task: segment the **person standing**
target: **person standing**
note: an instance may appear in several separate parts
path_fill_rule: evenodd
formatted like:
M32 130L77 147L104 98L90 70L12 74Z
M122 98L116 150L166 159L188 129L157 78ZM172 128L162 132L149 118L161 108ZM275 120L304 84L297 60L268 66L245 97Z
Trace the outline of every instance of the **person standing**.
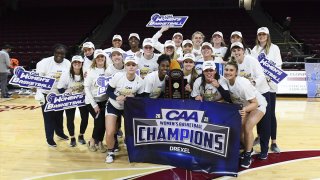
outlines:
M3 49L0 52L0 75L1 93L1 98L8 98L7 84L8 80L8 75L10 64L10 58L9 53L12 49L12 47L11 46L7 44L8 45L4 45Z
M46 97L49 93L54 93L58 94L57 85L60 79L62 73L67 72L70 68L70 61L67 59L65 59L66 51L66 45L58 44L54 46L53 56L43 59L37 63L36 72L41 76L49 77L55 79L54 85L51 90L47 90L37 89L37 93L35 99L39 101L42 105L42 112L44 120L45 131L46 135L47 143L50 147L56 147L57 145L54 140L54 131L58 137L63 140L69 140L69 137L64 134L63 129L63 110L59 111L53 111L45 112L44 110L46 106L47 102Z

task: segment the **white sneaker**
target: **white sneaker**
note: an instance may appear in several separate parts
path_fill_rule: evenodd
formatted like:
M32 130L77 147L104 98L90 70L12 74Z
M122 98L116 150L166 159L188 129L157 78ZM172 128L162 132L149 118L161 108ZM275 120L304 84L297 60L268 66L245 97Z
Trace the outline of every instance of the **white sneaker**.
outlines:
M108 163L112 163L114 160L115 156L113 152L108 152L105 162Z

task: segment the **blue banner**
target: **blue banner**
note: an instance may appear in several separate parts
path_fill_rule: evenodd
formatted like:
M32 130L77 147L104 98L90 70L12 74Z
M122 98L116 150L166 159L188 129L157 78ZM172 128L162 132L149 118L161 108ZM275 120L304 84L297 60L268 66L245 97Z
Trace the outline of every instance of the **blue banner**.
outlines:
M150 20L146 26L147 27L149 27L160 28L164 26L168 26L171 28L182 28L186 21L187 21L188 17L189 16L173 16L172 14L162 15L156 13L152 15Z
M309 98L316 97L320 97L320 71L319 73L320 67L320 63L305 63L306 76L307 86L307 95Z
M215 63L216 67L216 72L219 73L220 76L223 76L224 72L224 65L221 63ZM201 62L195 62L195 67L196 71L199 75L202 74L202 67L203 61Z
M145 162L159 164L170 165L190 170L211 173L219 173L225 175L236 176L238 171L239 152L241 121L239 110L240 106L232 104L211 102L205 101L203 102L191 100L163 99L139 98L127 98L125 102L124 111L126 138L126 143L130 162Z
M59 111L61 110L74 108L76 107L85 106L85 95L82 93L73 94L69 93L57 94L53 93L49 93L46 98L47 102L47 103L44 110L45 112L52 111Z
M20 86L18 87L31 88L39 88L45 90L50 90L52 87L55 81L55 79L42 76L39 76L38 73L30 71L24 71L26 70L22 67L19 66L14 69L14 74L12 78L10 79L9 84L16 85Z
M258 61L259 61L263 69L265 75L269 77L270 77L271 80L277 84L284 79L287 75L284 71L276 67L272 62L267 59L264 53L261 53L258 57Z

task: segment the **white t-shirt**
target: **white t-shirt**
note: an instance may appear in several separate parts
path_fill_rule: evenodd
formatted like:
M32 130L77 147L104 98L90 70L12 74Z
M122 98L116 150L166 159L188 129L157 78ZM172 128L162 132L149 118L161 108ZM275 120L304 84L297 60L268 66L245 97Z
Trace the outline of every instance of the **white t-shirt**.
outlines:
M85 75L90 68L92 64L92 60L88 59L85 55L84 57L83 68L83 72Z
M271 44L269 51L269 54L266 54L264 49L260 46L256 46L252 49L251 53L252 53L251 55L257 59L260 54L263 53L265 54L267 59L274 65L278 68L281 69L282 61L280 50L278 46L274 44ZM277 84L272 81L268 82L268 83L270 87L270 92L277 92L278 86Z
M62 74L62 73L66 72L70 70L70 66L71 64L69 60L65 59L60 63L56 63L54 60L54 56L50 56L52 57L45 58L38 62L36 66L36 72L39 73L40 76L50 77L51 78L55 78L55 82L51 90L45 90L39 89L39 92L46 94L53 92L57 94L59 93L57 89L57 86L59 81Z
M135 75L135 79L133 81L129 81L126 76L126 73L124 72L119 72L121 73L116 73L110 81L109 84L112 88L115 88L114 94L117 96L124 95L124 96L133 94L134 95L143 93L144 89L144 83L141 77ZM120 104L115 100L111 98L109 98L109 102L117 109L119 110L123 110L124 108L124 104Z
M70 73L70 71L65 71L67 72L62 73L60 80L58 83L57 88L59 89L63 88L67 91L65 92L76 93L84 93L84 81L82 80L80 75L74 75L74 80L72 77Z
M222 99L222 97L220 93L217 88L212 85L213 84L207 84L206 82L205 89L203 89L202 85L201 87L202 77L200 77L196 79L193 85L193 89L191 93L191 97L202 96L204 101L217 101Z
M107 76L111 76L117 73L118 72L125 72L125 68L121 69L116 69L112 63L111 65L109 65L105 72L105 73Z
M249 104L249 100L256 98L258 102L258 106L262 106L262 105L266 107L267 105L267 103L265 99L256 89L250 82L249 80L243 77L241 77L237 76L234 84L232 85L224 78L219 82L222 87L226 90L229 90L232 102L236 104L243 104L241 105L246 106Z
M97 82L96 82L99 76L104 76L105 74L105 69L103 68L90 68L88 71L87 77L84 82L85 92L85 100L86 104L91 104L94 109L97 105L97 102L101 102L107 100L107 95L98 96L97 94L98 92L98 87Z
M198 49L193 49L192 52L194 54L195 58L196 61L202 58L203 58L201 52L201 47Z
M158 98L161 94L161 92L164 92L165 86L165 78L161 81L160 81L158 73L158 71L154 71L146 76L144 80L145 85L144 83L145 89L144 87L144 92L149 93L150 93L150 98Z
M126 55L128 56L132 56L135 57L136 55L136 53L132 52L131 48L130 50L126 51ZM143 51L141 48L139 51L142 55Z
M223 59L226 53L228 48L226 47L214 48L213 46L213 51L212 55L215 56L215 62L220 63L224 62L223 61Z
M238 64L238 74L239 76L247 78L250 82L255 81L256 83L255 88L262 94L263 94L269 91L270 89L265 77L263 70L258 60L249 55L245 55L244 58L243 62L240 64Z
M158 70L158 66L159 66L157 62L158 58L160 55L161 54L156 54L154 53L153 57L150 59L149 60L144 57L142 53L142 55L138 60L138 66L140 70L140 76L143 78L148 74L154 71L156 71Z

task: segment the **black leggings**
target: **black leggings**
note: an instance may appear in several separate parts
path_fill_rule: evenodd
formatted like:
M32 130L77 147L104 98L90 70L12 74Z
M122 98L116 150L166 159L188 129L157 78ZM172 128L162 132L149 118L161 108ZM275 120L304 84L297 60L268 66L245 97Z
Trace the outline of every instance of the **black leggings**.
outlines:
M276 93L272 92L270 92L270 109L271 113L270 111L271 127L271 140L276 140L277 132L277 121L275 112L276 102Z
M83 107L78 107L80 112L81 119L80 130L80 134L84 134L87 128L88 123L89 111L86 106L81 106ZM70 136L74 136L74 130L75 128L74 124L75 114L76 108L71 108L73 109L69 109L65 110L67 119L67 126L69 133Z
M104 136L105 132L105 112L106 102L108 101L103 101L101 102L97 102L98 105L100 109L100 112L97 118L95 118L96 116L96 114L91 104L87 104L87 109L88 107L89 112L94 119L94 126L93 130L92 137L95 141L103 141Z

